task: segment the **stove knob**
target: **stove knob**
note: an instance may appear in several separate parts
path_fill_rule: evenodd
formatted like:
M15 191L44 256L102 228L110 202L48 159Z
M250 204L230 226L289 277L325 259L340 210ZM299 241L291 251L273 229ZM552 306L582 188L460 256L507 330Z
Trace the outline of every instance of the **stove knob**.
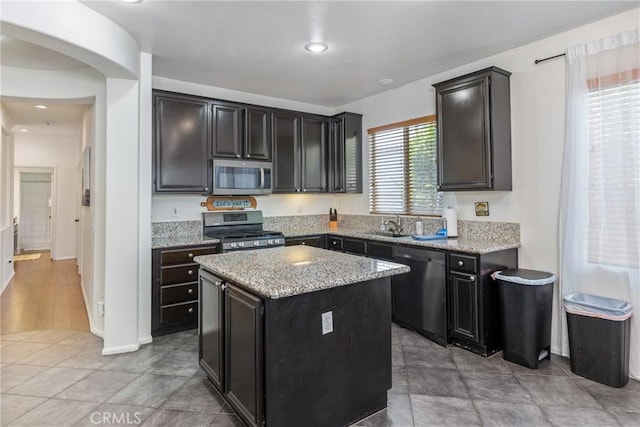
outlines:
M259 246L260 244L260 242L258 241L254 241L253 244L255 246Z
M238 245L240 246L238 247L244 247L245 245L245 243L244 242L240 242Z
M230 247L232 248L236 248L237 246L237 244L235 243L230 243Z
M268 245L273 245L274 243L273 239L269 239L267 242Z

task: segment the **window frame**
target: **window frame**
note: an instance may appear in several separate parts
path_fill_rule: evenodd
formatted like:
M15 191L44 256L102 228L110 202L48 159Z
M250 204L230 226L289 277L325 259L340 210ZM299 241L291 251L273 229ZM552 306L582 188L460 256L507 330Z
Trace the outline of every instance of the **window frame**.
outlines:
M437 190L437 158L435 159L434 168L436 174L432 183L436 194L439 194L439 201L437 206L431 212L427 213L415 211L410 208L416 203L412 203L412 190L410 170L411 168L411 160L410 137L411 127L423 124L431 125L435 130L431 141L437 157L437 116L434 114L370 128L367 131L369 143L369 214L397 215L395 214L425 217L441 217L440 212L443 206L443 193ZM374 173L373 166L374 159L373 156L375 140L375 135L385 131L398 130L402 128L402 165L403 177L402 212L381 210L375 208L377 203L374 203L373 199L375 186L373 180Z

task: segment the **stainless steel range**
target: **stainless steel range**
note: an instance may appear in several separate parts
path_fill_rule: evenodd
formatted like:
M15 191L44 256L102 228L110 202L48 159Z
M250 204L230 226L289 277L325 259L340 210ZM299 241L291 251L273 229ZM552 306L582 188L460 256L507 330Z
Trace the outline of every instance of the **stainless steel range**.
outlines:
M284 235L280 232L263 230L263 225L264 219L261 211L256 210L254 211L215 211L203 213L203 234L205 238L211 238L220 239L221 243L221 252L226 252L284 246Z

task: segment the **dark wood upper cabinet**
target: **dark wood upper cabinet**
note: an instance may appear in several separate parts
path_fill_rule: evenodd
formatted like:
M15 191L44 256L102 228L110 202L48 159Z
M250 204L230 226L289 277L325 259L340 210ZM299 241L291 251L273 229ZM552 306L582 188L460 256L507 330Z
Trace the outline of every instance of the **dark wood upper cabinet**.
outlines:
M274 179L273 192L300 192L300 186L300 116L282 112L274 112L272 116L273 150L273 161Z
M214 103L211 107L212 137L212 157L238 158L242 158L243 136L243 109L241 106L232 104L222 104Z
M331 135L329 161L329 191L333 193L362 193L362 115L351 113L343 113L333 117L331 121Z
M271 124L271 113L268 109L252 108L245 108L245 127L244 150L244 156L249 159L263 160L267 161L271 160L272 143Z
M329 120L325 117L302 116L302 127L301 150L302 157L301 168L301 187L303 192L327 192L327 152Z
M209 192L210 170L208 163L210 142L209 135L209 102L205 99L186 95L162 93L156 93L153 100L154 110L154 153L154 192L185 193L205 193Z
M511 141L509 72L496 67L493 67L434 85L436 92L438 147L438 188L442 191L511 190Z

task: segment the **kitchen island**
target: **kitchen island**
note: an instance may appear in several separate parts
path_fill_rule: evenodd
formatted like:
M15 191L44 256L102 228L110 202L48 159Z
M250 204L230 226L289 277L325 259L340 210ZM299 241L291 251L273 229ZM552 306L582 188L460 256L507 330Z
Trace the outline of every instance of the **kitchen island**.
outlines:
M209 379L247 424L274 426L339 426L348 425L386 407L387 391L391 386L391 276L409 272L409 268L404 265L309 247L297 246L202 256L195 259L200 265L200 293L201 299L199 319L200 363Z

